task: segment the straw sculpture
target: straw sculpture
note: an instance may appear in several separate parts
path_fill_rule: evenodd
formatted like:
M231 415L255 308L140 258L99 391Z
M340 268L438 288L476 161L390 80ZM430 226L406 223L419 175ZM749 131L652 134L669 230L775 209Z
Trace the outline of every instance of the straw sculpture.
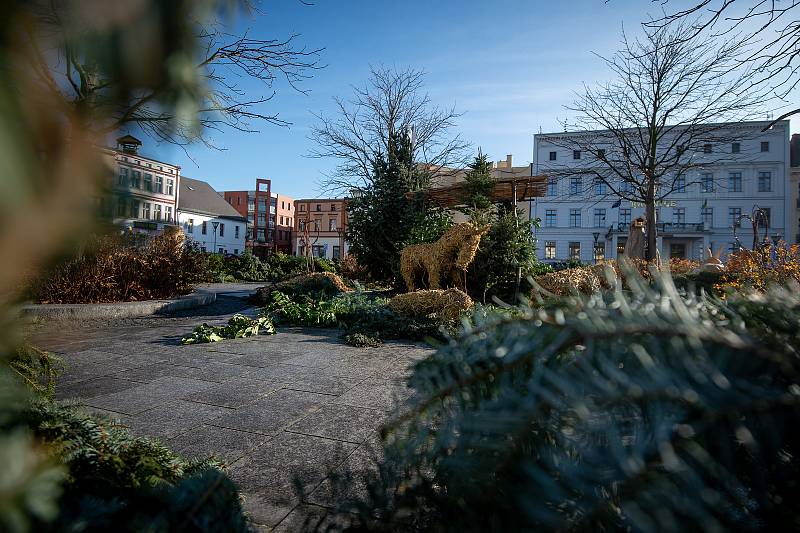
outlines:
M411 245L402 248L400 256L400 270L409 292L413 291L417 288L415 281L417 276L427 274L429 289L439 289L442 273L465 273L467 267L473 260L482 236L488 231L488 227L478 228L468 223L461 223L453 226L435 243Z
M430 290L421 290L398 295L392 298L388 304L389 308L399 314L416 317L427 316L433 314L444 320L456 320L462 311L468 310L473 307L473 302L467 294L456 288L452 288L445 290L438 289Z

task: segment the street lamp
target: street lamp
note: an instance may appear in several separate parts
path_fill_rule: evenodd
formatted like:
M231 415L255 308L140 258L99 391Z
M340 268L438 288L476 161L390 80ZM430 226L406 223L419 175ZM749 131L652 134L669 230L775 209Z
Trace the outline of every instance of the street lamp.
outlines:
M600 234L600 232L593 232L594 245L593 248L593 261L596 265L597 263L597 245Z
M217 248L216 247L216 241L217 229L219 225L219 221L212 221L213 230L214 236L214 243L212 251L214 253L216 253Z

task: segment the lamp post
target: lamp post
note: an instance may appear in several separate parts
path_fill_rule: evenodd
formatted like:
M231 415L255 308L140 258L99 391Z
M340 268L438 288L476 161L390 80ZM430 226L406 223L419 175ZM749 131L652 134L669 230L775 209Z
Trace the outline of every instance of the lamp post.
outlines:
M597 264L597 245L600 234L600 232L593 232L594 245L593 248L593 260L594 264Z
M214 237L213 253L217 253L216 242L217 229L220 222L216 221L212 221L212 222Z

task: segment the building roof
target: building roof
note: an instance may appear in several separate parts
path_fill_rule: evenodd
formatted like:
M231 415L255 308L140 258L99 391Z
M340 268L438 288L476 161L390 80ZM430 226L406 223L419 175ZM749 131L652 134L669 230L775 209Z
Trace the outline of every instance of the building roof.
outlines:
M181 176L178 209L182 211L246 221L246 219L237 211L215 190L206 182Z

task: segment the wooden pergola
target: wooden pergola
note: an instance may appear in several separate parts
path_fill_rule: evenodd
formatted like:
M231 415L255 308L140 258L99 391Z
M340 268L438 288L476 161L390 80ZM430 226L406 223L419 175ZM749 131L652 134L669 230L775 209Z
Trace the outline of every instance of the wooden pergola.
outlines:
M541 197L545 195L547 176L522 176L507 178L495 179L490 199L494 202L510 202L515 203L534 197ZM425 195L438 205L445 208L451 208L464 205L464 199L466 195L466 183L458 182L448 186L428 189L424 191L417 191L406 193L407 198L412 199L421 195Z

